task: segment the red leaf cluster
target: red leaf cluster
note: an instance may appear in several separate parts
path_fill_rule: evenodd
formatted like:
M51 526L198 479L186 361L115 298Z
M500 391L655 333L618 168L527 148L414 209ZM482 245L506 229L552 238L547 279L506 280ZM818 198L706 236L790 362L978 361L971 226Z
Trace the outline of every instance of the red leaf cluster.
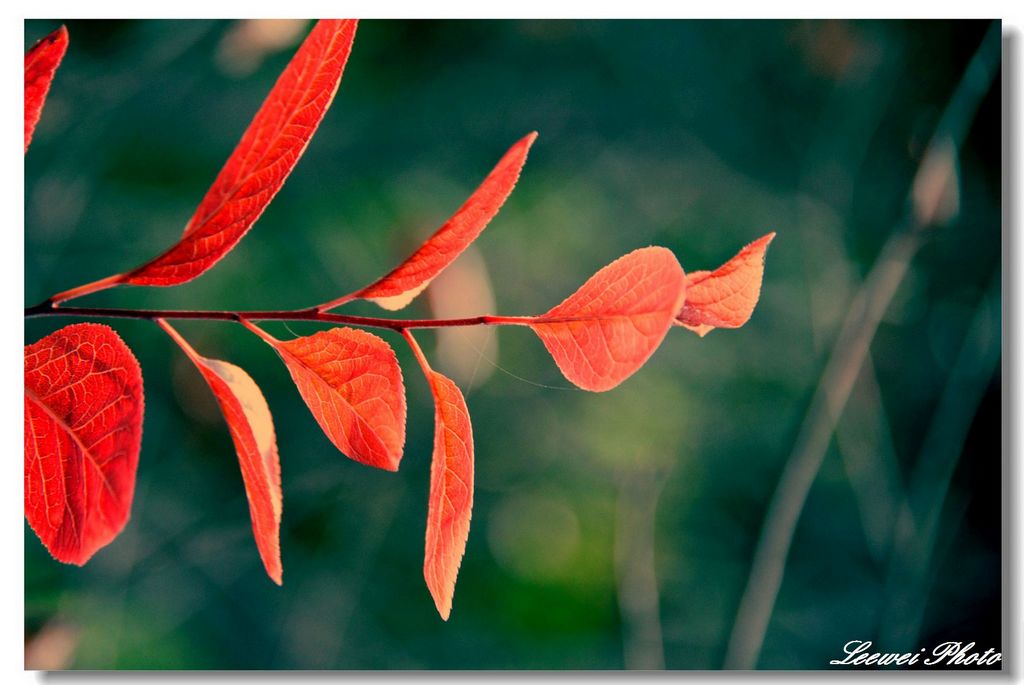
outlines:
M300 158L334 98L355 37L357 20L324 20L317 23L285 69L187 225L184 236L160 257L134 270L67 291L51 298L55 303L121 284L170 286L185 283L209 269L238 243L278 192ZM229 363L202 357L166 322L158 321L198 367L221 407L237 452L250 507L257 546L270 578L281 584L279 533L282 506L279 462L270 411L258 387L243 370ZM41 484L54 480L56 469L72 478L77 473L89 474L90 455L72 440L67 446L57 438L63 433L51 431L33 397L29 361L40 358L33 348L58 338L51 336L26 349L26 515L36 532L59 560L81 563L116 536L127 519L138 455L137 442L130 460L130 477L124 478L120 469L108 482L118 487L108 491L125 508L114 517L106 503L95 497L71 499L71 528L77 520L85 520L91 526L79 532L78 550L61 541L69 534L63 528L54 544L54 533L42 525L50 520L37 514L65 505L65 498L48 497ZM67 46L67 32L63 27L34 46L26 56L25 75L26 98L25 143L26 151L54 74ZM119 377L114 371L90 370L83 365L66 381L72 386L118 381ZM142 413L141 374L127 346L107 327L97 327L109 332L134 364L139 390L134 417L141 428ZM96 517L102 517L106 527L94 532ZM71 335L79 329L71 325L57 333ZM120 454L109 464L118 466L126 457ZM402 398L402 427L404 432L404 394ZM30 479L29 456L34 470Z
M82 564L120 532L129 516L139 454L144 400L140 367L128 347L109 327L76 323L25 348L25 516L51 554L63 562ZM747 246L719 269L686 274L673 253L662 246L637 249L601 269L563 302L538 317L481 317L479 323L527 325L536 333L564 376L582 389L598 392L614 388L638 370L652 355L675 323L703 335L715 327L735 328L747 323L758 301L770 233ZM289 63L174 246L142 267L54 295L52 304L121 284L167 286L188 282L210 268L240 241L283 185L323 118L337 90L356 32L356 20L320 20ZM291 340L279 340L238 313L234 317L276 351L321 430L342 453L358 462L392 472L399 468L405 444L407 411L404 381L395 352L385 340L361 330L339 326ZM424 579L441 617L449 618L459 568L466 550L473 502L474 446L469 412L464 396L452 380L433 370L409 329L416 321L385 324L403 334L428 381L436 411L425 540ZM270 409L256 382L240 367L201 355L164 319L155 319L195 365L217 399L234 445L248 501L256 545L268 576L279 585L282 580L280 529L282 510L281 468ZM393 311L410 303L482 233L514 189L537 133L529 133L512 146L456 213L400 265L370 285L304 312L316 320L368 325L382 320L323 314L353 299L367 299ZM26 149L68 40L62 28L33 47L26 57Z

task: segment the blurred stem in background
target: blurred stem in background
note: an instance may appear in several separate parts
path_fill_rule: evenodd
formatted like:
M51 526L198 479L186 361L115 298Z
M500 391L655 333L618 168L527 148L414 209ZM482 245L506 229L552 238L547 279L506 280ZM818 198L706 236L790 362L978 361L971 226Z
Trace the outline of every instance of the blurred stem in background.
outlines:
M904 497L904 489L889 420L882 408L882 393L870 351L864 362L842 418L836 429L836 439L846 475L856 495L866 542L872 558L877 564L884 565L891 549L893 523L899 503Z
M1000 279L997 274L978 306L931 422L912 474L907 494L894 525L893 542L878 638L887 651L906 652L915 650L931 580L928 574L935 552L940 520L951 482L975 413L994 374L998 372L1000 356ZM957 516L950 516L949 528L954 528L964 510L960 506Z
M898 63L904 56L901 49L888 45L873 51L859 51L836 81L824 107L819 111L814 140L807 148L802 166L796 225L807 282L806 288L814 353L821 355L833 338L837 306L862 283L854 270L843 268L858 261L843 238L849 222L855 211L853 186L828 186L828 203L834 215L814 199L822 193L822 180L832 177L836 167L863 170L872 143L899 88L900 69L880 67L885 63ZM882 393L870 350L836 430L836 442L847 478L855 496L869 553L876 564L883 565L888 555L892 525L903 488L890 420L882 408ZM827 291L819 286L823 276L833 287ZM844 122L844 133L837 133L836 121Z
M658 583L656 573L656 512L659 498L671 468L651 466L639 462L623 474L620 481L617 508L615 538L615 562L618 599L623 625L624 660L626 668L632 670L663 670L665 666Z
M793 449L770 502L726 652L725 668L755 669L781 584L793 535L809 491L819 471L835 428L868 357L869 349L881 319L908 270L909 264L926 238L926 228L949 219L957 210L956 156L982 99L992 85L1001 57L1001 24L997 21L991 25L939 120L908 195L907 209L854 298L840 330ZM939 495L939 509L944 498L944 488Z

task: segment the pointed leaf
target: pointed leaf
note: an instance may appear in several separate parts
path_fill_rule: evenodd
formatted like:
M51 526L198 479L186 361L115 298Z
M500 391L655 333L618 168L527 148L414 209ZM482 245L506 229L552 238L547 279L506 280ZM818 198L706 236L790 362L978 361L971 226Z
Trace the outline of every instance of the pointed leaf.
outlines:
M313 29L280 77L194 214L179 242L156 259L120 277L119 282L134 285L171 286L187 282L202 274L230 251L250 229L280 189L303 153L335 96L355 35L357 20L321 20Z
M141 443L144 396L141 369L131 350L111 328L97 323L71 324L25 348L25 513L30 525L53 556L64 563L82 565L118 535L129 519Z
M278 340L246 320L245 325L275 349L284 362L300 394L320 426L334 445L347 456L361 463L391 471L398 469L405 441L406 403L403 379L394 351L385 341L370 333L349 328L335 328L287 341Z
M368 299L388 310L398 310L404 307L426 288L435 277L458 257L480 234L497 213L515 186L532 144L538 135L533 131L513 145L469 198L449 220L442 226L413 254L392 271L374 283L352 294L323 306L322 311L354 299Z
M238 458L248 501L254 536L259 553L267 573L276 584L282 585L282 566L280 556L280 524L282 513L281 471L272 417L264 396L252 378L241 368L227 362L201 357L182 336L165 321L158 319L157 322L181 348L198 369L216 398L229 429Z
M538 335L566 378L584 390L604 391L615 387L639 369L654 352L670 328L675 315L682 306L686 292L684 272L672 252L663 247L648 247L632 252L601 269L566 300L529 324Z
M68 46L68 33L65 27L61 27L37 42L27 53L25 59L25 96L24 148L26 153L29 146L36 126L38 122L53 79Z
M437 609L444 621L449 618L457 576L465 550L469 532L473 497L474 451L472 430L468 408L462 393L452 380L432 370L411 335L407 333L406 337L410 342L430 385L435 405L435 431L431 470L424 565L424 577Z
M424 576L439 613L445 621L449 618L457 576L468 538L472 507L473 485L473 437L468 409L461 391L451 380L437 372L432 372L429 377L435 404L435 434L432 460L424 568Z
M702 271L690 273L687 278L686 302L677 316L677 324L692 330L702 337L715 328L739 328L749 320L759 299L763 275L766 250L775 236L773 232L749 244L730 260L713 272Z

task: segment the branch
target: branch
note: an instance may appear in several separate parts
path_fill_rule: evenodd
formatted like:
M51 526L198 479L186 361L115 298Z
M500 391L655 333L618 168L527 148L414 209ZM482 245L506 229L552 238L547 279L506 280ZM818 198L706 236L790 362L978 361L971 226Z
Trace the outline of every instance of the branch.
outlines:
M535 317L485 315L472 317L448 319L394 319L326 313L311 309L290 310L236 311L179 310L97 308L83 307L58 307L50 300L24 310L25 318L49 316L64 316L94 318L106 318L196 320L214 320L238 322L268 320L295 321L307 321L387 329L398 331L409 328L429 328L462 327L485 325L527 325L536 320ZM551 319L552 323L562 319Z

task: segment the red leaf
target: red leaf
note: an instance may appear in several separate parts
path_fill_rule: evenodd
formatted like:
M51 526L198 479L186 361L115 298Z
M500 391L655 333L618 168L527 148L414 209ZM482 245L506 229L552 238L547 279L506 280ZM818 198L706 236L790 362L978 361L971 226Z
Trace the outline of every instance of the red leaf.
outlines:
M730 260L713 272L703 271L690 273L687 278L686 302L677 316L677 324L684 326L702 336L717 327L726 328L739 328L749 320L759 299L763 275L766 250L775 236L773 232L749 244Z
M665 336L683 303L686 290L684 273L672 252L662 247L649 247L634 251L601 269L566 300L529 324L538 335L566 378L585 390L604 391L615 387L639 369L653 353Z
M24 148L26 153L30 144L34 130L38 122L55 73L66 51L68 44L68 33L65 27L61 27L37 42L28 52L25 57L25 105Z
M198 369L215 396L229 429L238 458L248 501L254 536L264 566L271 579L280 586L282 582L282 566L280 556L280 525L282 510L281 473L272 417L264 396L252 378L242 369L230 363L200 356L179 333L164 320L156 319L158 323L181 348Z
M280 189L303 153L335 96L356 32L356 20L321 20L313 29L282 74L189 222L182 239L160 257L120 277L119 282L134 285L171 286L187 282L202 274L230 251L250 229Z
M398 310L404 307L426 288L435 277L458 257L480 234L497 213L515 186L532 144L538 135L534 131L521 139L511 147L481 184L452 217L443 225L413 254L392 271L374 283L356 292L321 306L322 312L354 299L368 299L388 310Z
M99 549L115 539L129 519L141 443L144 397L141 370L131 350L111 328L97 323L71 324L25 348L25 512L28 522L52 555L61 562L82 565Z
M246 326L274 348L285 363L300 394L320 426L334 445L347 456L361 463L391 471L398 469L405 441L406 402L402 375L394 351L385 341L370 333L349 328L335 328L287 341L278 340L248 321L242 321Z
M462 393L450 379L432 370L412 336L406 331L406 336L429 382L435 403L435 433L431 469L424 566L424 577L439 613L445 621L449 618L457 576L468 538L472 508L473 490L474 452L472 430L468 409Z

